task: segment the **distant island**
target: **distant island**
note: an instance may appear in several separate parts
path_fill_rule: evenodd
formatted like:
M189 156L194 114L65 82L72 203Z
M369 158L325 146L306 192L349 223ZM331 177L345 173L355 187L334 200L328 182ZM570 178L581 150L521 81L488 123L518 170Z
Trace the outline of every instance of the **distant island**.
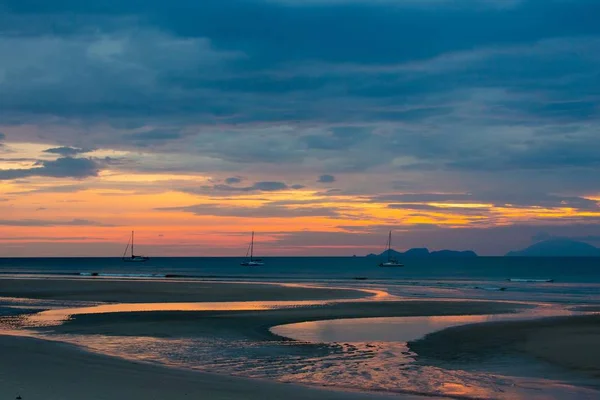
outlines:
M391 249L389 250L391 258L398 258L402 257L409 258L437 257L441 258L462 257L468 257L470 258L479 256L475 252L471 251L459 251L449 250L431 251L426 248L414 248L403 252L399 252L395 250ZM380 254L369 254L365 257L388 257L388 249Z
M568 239L552 239L549 240L538 242L527 248L519 251L511 251L505 255L509 257L600 257L600 249L587 243Z

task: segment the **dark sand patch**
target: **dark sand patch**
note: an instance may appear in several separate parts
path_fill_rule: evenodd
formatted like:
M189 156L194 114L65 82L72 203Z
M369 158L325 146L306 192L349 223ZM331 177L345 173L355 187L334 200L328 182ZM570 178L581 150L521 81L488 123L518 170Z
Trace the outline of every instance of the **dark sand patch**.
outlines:
M331 288L319 288L262 284L201 281L183 281L153 280L90 278L8 279L0 279L0 297L7 297L41 299L110 302L120 303L175 302L222 302L245 301L281 301L343 299L354 299L372 295L363 291Z
M512 355L529 357L572 370L583 372L596 378L600 378L600 315L546 318L537 320L496 322L455 327L431 334L420 340L409 343L409 348L416 353L427 362L432 361L470 363L477 363L493 357Z

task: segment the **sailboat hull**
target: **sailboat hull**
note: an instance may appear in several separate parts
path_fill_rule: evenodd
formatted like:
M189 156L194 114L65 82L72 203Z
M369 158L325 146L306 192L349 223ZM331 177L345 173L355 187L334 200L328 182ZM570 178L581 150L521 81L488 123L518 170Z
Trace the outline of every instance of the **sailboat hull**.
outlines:
M148 257L139 257L135 256L137 257L127 258L123 258L123 261L126 262L131 262L138 263L150 261Z
M248 261L250 262L243 262L239 265L244 266L252 267L257 266L262 266L265 264L261 262L252 261Z
M395 267L404 267L404 264L399 263L395 262L383 262L385 263L380 263L379 266L380 267L394 268Z

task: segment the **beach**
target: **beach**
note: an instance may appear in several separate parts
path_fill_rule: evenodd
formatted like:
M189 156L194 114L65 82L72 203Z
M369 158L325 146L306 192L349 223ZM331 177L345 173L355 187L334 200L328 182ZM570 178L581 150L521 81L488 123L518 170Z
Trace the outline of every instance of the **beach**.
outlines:
M534 309L536 305L515 301L498 301L397 298L373 286L367 290L357 285L313 285L191 280L39 277L12 278L0 279L4 315L15 314L24 303L26 314L1 318L5 334L0 336L0 386L8 395L19 394L24 398L65 399L156 399L184 397L206 399L262 398L317 399L418 398L454 397L463 398L530 398L531 387L496 390L496 378L446 369L452 362L461 365L495 354L524 356L594 379L599 377L597 350L600 344L598 317L590 316L475 324L446 329L405 345L382 343L302 343L271 333L271 327L310 321L382 317L463 316L509 315ZM545 393L570 393L578 388L562 385L559 390ZM35 325L45 318L56 318L52 323ZM588 388L578 392L579 398L588 398ZM412 372L413 359L422 366ZM446 382L455 382L449 390Z

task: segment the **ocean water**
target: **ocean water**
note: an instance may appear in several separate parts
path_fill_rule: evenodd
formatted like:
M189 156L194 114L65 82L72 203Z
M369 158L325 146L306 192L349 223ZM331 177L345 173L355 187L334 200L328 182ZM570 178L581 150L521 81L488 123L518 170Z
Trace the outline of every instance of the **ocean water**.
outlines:
M370 280L445 280L504 281L510 278L533 279L553 279L558 282L567 283L600 283L600 258L519 258L497 257L457 258L409 258L402 260L406 266L401 268L377 268L380 259L368 257L272 257L264 258L265 265L260 267L244 267L239 265L243 258L200 258L154 258L145 263L125 263L119 258L0 258L0 273L72 274L87 273L128 274L151 274L180 275L194 277L261 280L345 280L359 278L366 278Z
M402 260L406 267L396 268L378 268L379 258L363 257L264 257L265 266L245 267L239 265L243 258L227 258L154 258L145 263L127 263L118 258L0 258L0 275L83 275L96 274L112 276L175 277L191 279L236 280L266 282L295 282L328 285L383 289L396 296L418 298L461 298L503 300L544 301L571 303L600 303L600 258L519 258L497 257L457 258L409 258ZM553 279L552 283L538 282L512 282L508 279Z

